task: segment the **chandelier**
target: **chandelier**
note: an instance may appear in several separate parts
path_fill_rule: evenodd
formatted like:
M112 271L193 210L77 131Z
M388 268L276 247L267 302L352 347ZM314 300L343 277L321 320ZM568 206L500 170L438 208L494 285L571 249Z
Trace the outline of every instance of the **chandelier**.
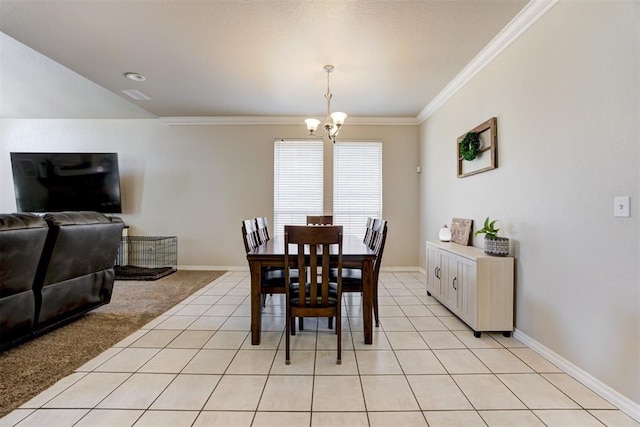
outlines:
M325 123L323 127L326 131L321 135L316 135L315 133L321 122L320 120L313 118L304 119L310 136L322 137L327 136L334 143L337 136L348 114L341 112L337 112L331 113L331 106L330 106L332 95L330 91L329 75L334 69L334 65L326 65L323 67L327 75L327 92L324 96L327 102L327 115Z

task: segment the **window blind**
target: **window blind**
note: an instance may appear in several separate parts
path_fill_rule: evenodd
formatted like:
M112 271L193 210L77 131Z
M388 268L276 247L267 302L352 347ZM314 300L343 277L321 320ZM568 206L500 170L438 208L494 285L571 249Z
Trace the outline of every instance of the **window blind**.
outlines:
M382 142L360 142L336 141L334 146L333 165L333 209L334 223L343 225L345 234L354 234L364 238L367 217L382 218Z
M306 215L322 215L323 211L323 140L276 140L274 150L274 217L273 223L274 234L284 234L284 225L306 225Z

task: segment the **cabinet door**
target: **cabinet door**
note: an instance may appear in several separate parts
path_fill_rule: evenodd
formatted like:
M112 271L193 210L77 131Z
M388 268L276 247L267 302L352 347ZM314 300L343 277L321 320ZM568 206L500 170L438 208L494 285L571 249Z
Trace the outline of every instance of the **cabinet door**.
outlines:
M439 272L440 268L439 259L439 249L430 245L427 245L427 291L433 295L438 296L441 294L440 289L440 276Z
M455 286L457 293L457 313L462 320L475 329L478 323L477 318L477 285L476 281L477 263L462 257L458 257L456 271L456 281Z
M442 302L446 305L453 311L457 311L457 260L457 256L451 253L444 251L440 251L440 268L441 290Z

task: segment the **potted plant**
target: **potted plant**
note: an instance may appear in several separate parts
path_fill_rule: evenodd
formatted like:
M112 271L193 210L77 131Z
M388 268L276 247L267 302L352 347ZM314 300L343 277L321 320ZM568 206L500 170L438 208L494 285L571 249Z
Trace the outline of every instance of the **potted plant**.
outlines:
M489 217L486 217L483 228L475 232L474 236L481 234L485 234L484 239L485 253L498 256L505 256L509 255L509 239L504 237L498 237L499 228L494 227L498 220L491 221Z

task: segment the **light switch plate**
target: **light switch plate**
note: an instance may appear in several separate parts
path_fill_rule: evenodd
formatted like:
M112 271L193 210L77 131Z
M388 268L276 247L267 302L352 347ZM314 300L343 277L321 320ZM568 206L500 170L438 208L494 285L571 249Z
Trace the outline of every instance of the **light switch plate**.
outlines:
M614 217L630 217L630 207L629 209L630 201L630 196L616 196L614 199Z

